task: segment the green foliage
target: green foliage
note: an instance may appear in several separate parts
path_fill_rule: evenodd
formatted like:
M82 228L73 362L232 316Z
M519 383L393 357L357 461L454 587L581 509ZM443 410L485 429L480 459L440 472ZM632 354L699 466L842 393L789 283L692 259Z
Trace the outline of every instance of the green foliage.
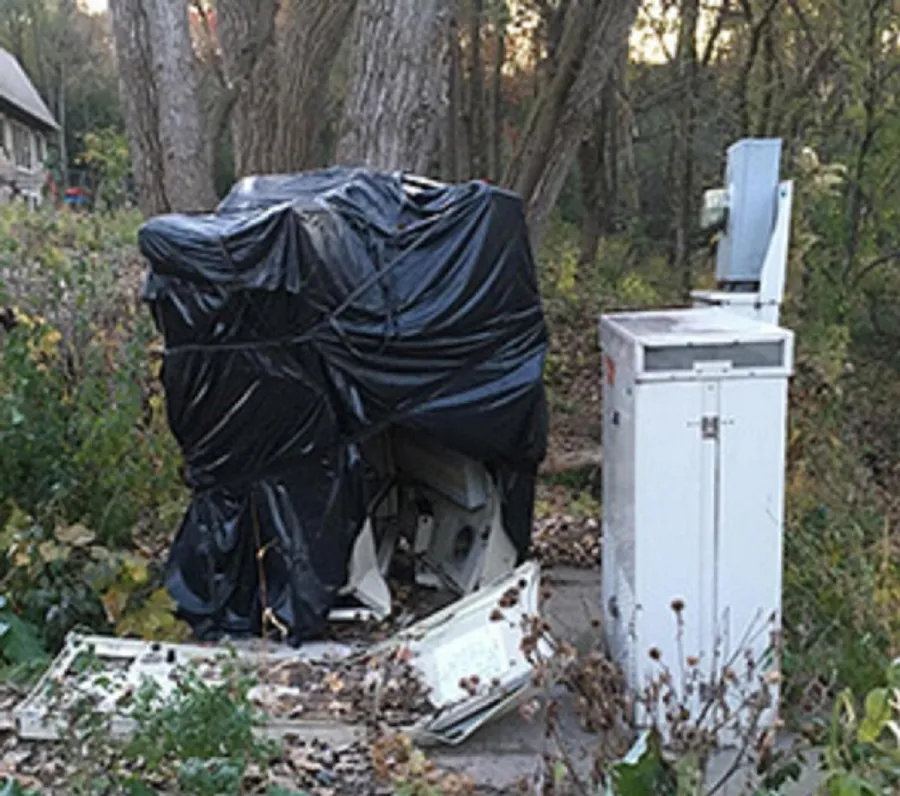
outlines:
M0 329L0 538L4 544L0 572L10 604L27 621L41 627L43 640L52 650L75 625L106 631L113 627L137 635L179 635L168 603L158 591L159 566L148 564L148 554L164 543L183 510L186 495L178 474L179 454L167 426L158 376L157 337L151 321L137 297L142 267L123 240L134 245L134 216L108 216L101 224L97 217L27 213L11 207L0 212L0 308L6 306L7 330Z
M101 208L108 210L122 207L127 200L126 180L131 170L130 156L127 138L125 134L109 127L85 133L83 137L83 151L79 159L81 163L89 167L95 175L95 200Z
M608 778L609 782L606 792L607 796L641 796L652 793L675 793L677 786L676 781L677 775L672 766L664 759L660 738L656 729L644 732L625 758L612 766Z
M0 784L0 796L40 796L40 792L32 789L27 789L20 784L16 779L8 779Z
M177 766L180 777L202 779L206 777L229 776L236 763L242 776L244 766L252 762L263 764L273 751L270 745L257 739L253 731L260 723L261 717L251 703L248 696L254 680L244 675L233 671L223 684L209 685L193 669L187 669L170 699L161 700L158 685L147 684L139 691L131 714L139 726L124 751L127 760L143 760L152 769ZM227 766L219 765L224 758L231 762Z
M806 148L798 159L795 229L789 281L791 287L785 322L797 330L797 364L791 392L785 552L784 611L787 633L784 666L787 677L787 704L804 711L821 709L807 695L840 686L863 692L879 680L885 665L900 649L900 570L893 503L872 467L890 469L897 451L880 440L900 439L900 424L879 406L900 392L900 369L884 362L878 349L870 344L858 293L842 275L842 240L832 234L842 212L846 170L838 165L821 163L815 153ZM868 418L880 419L876 427Z
M857 704L851 691L845 690L838 697L833 709L824 756L826 793L830 796L880 796L885 793L895 793L900 786L900 662L889 668L884 684L869 691L861 705Z
M41 642L38 629L9 610L6 598L0 596L0 663L16 666L46 659L46 652Z
M128 701L124 701L117 707L135 724L130 737L124 741L110 734L108 719L95 710L91 696L78 700L68 711L71 738L76 742L66 748L67 762L73 773L71 779L74 792L80 794L128 794L135 796L173 791L194 796L237 796L245 792L244 781L248 766L253 765L263 774L270 759L278 753L277 746L256 736L262 718L248 699L253 680L233 668L227 671L223 682L207 683L192 666L179 671L174 690L165 695L157 682L145 681ZM84 674L92 674L90 654L80 663Z

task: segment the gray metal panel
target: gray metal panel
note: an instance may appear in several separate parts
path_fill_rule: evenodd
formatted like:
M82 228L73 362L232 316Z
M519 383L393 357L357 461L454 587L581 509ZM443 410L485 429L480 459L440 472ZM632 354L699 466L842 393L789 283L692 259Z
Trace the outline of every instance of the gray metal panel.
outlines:
M717 254L717 279L724 282L758 282L776 219L780 162L782 143L780 139L743 139L728 149L726 181L730 196L727 230L719 244Z
M731 367L736 369L781 368L785 367L785 346L783 341L775 341L722 345L668 346L649 346L645 348L644 359L644 370L648 372L671 371L692 371L697 363L712 362L730 363Z

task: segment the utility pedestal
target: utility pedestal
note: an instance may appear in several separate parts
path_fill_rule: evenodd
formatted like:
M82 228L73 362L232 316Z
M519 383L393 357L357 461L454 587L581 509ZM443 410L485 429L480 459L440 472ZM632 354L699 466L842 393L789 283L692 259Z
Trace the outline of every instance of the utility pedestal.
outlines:
M676 678L690 667L686 659L696 657L700 683L690 702L698 706L708 698L701 684L714 682L727 668L743 676L748 654L763 672L779 668L775 659L780 628L786 408L793 342L792 333L718 308L611 315L602 318L600 331L604 355L603 430L605 461L603 484L603 617L609 649L638 694L666 666ZM650 650L659 651L659 663L651 658Z
M772 701L759 718L766 725L777 717L781 606L785 456L788 383L793 364L793 333L777 325L783 287L790 219L791 184L777 182L780 142L739 143L729 151L729 189L707 196L707 216L719 213L725 252L720 251L719 290L694 294L695 308L603 315L599 327L603 361L603 620L608 647L637 697L637 724L655 724L666 734L666 708L659 694L641 704L647 684L666 675L694 721L707 704L705 729L720 723L727 709L749 719L749 708L741 703L748 690L768 688ZM718 734L721 744L735 741L733 720ZM717 702L716 686L736 675L724 700Z

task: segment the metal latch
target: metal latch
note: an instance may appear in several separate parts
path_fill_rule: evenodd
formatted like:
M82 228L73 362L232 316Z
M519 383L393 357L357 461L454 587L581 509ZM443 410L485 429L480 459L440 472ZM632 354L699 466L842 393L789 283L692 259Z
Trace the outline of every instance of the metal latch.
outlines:
M701 423L701 435L704 440L718 439L720 424L718 416L703 416Z

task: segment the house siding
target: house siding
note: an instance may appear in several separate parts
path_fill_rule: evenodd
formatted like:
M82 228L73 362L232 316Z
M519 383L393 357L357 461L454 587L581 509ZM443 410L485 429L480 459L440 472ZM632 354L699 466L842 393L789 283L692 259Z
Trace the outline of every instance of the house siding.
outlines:
M0 203L12 201L14 192L20 194L20 198L33 204L40 204L46 175L44 155L40 142L43 132L32 127L22 121L10 118L8 114L0 114L0 182ZM27 149L23 154L23 136Z

